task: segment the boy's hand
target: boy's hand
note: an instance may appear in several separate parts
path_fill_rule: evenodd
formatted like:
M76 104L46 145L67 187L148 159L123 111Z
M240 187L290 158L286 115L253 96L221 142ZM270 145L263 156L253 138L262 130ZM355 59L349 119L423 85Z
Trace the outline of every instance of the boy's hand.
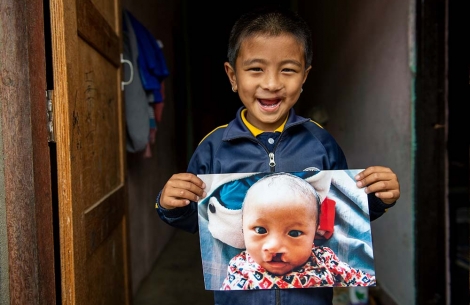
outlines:
M397 176L390 168L379 166L373 166L367 168L355 176L356 181L356 185L361 188L361 187L365 187L365 191L367 194L371 193L375 193L375 196L381 199L385 204L391 204L395 202L400 196L400 187Z
M204 191L205 185L203 181L195 175L190 173L178 173L180 174L175 174L168 180L163 189L160 199L159 205L166 209L171 209L179 207L183 207L187 205L192 201L196 202L200 199L206 197L206 192Z

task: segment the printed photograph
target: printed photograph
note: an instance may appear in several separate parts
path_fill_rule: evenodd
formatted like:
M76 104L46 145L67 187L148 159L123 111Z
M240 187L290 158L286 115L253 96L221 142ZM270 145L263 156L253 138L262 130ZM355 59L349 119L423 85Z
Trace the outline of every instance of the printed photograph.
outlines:
M354 176L362 170L351 170L308 171L296 172L219 174L199 175L206 185L207 196L198 202L199 231L205 290L235 290L370 286L376 286L371 230L368 207L367 194L355 184Z

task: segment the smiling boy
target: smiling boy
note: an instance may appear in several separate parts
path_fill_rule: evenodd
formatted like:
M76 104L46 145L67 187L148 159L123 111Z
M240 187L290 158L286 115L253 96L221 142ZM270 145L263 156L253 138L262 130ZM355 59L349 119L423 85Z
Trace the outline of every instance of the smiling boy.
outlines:
M159 193L156 202L157 211L161 219L171 225L194 233L198 231L197 201L206 196L205 185L197 175L202 174L265 172L291 172L309 170L328 170L349 169L343 151L333 137L323 128L309 119L296 115L293 108L302 93L302 87L311 69L313 53L311 33L305 21L295 12L275 6L249 12L241 16L233 25L230 35L227 55L228 59L224 66L233 91L237 92L243 105L229 124L216 128L201 141L190 160L186 173L173 174ZM331 288L311 289L258 290L232 291L214 291L215 305L242 304L246 305L273 304L291 305L308 304L332 304L333 292ZM364 189L368 195L369 211L372 220L382 215L388 208L392 207L400 196L400 187L397 176L390 168L382 166L370 166L356 176L357 186Z

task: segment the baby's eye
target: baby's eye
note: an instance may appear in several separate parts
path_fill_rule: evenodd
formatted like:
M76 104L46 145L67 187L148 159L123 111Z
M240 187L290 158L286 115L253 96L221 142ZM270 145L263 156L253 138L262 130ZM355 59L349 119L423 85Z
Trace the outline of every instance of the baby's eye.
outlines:
M302 235L304 233L298 230L292 230L290 231L289 231L288 235L292 237L298 237Z
M258 234L266 234L267 232L267 230L263 227L254 227L254 231Z

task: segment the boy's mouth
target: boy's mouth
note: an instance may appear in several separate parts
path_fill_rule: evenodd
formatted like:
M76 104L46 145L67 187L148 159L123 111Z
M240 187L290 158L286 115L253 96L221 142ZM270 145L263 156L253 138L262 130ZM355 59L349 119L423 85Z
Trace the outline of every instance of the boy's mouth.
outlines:
M281 101L280 99L258 99L259 102L263 108L274 108L278 106Z

